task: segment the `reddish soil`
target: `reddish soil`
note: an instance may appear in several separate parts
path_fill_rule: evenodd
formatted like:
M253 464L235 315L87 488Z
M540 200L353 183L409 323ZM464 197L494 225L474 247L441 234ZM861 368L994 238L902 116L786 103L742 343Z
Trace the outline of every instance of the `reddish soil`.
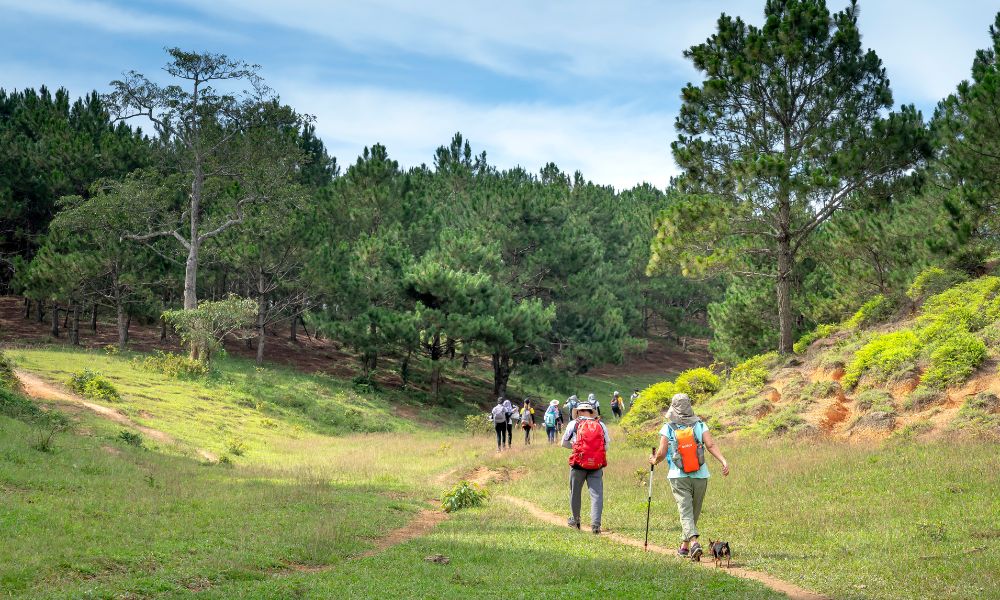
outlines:
M784 594L793 600L825 600L827 597L805 589L765 573L734 566L727 568L725 572L730 575L741 578L755 580L774 590ZM526 511L537 519L557 527L566 528L566 522L564 517L546 511L524 499L508 496L500 496L500 498ZM645 547L642 541L602 529L601 536L621 544L641 548ZM677 560L685 560L676 558L675 550L652 544L648 544L647 550L655 553L673 557ZM716 568L712 561L708 559L698 563L693 563L705 568Z
M824 417L820 424L822 430L829 433L838 425L846 419L849 413L849 410L842 399L838 398L837 401L827 407Z
M648 340L647 351L626 355L624 363L620 365L605 365L589 370L588 375L611 377L640 374L677 373L685 370L710 364L712 360L701 340L691 340L687 351L659 337Z

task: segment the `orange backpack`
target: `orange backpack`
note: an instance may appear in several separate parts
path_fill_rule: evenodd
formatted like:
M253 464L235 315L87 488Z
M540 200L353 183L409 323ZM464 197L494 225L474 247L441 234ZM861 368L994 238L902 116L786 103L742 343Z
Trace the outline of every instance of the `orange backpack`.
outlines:
M674 447L670 457L673 465L684 473L692 473L698 471L705 464L704 451L704 445L695 435L694 426L677 425L670 423L668 427L673 436Z

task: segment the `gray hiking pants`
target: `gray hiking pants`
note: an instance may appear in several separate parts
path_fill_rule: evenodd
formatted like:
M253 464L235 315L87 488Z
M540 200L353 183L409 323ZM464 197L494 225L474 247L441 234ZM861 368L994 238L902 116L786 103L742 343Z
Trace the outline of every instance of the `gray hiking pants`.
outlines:
M701 478L682 477L669 479L673 496L677 504L682 528L682 541L686 541L694 536L698 536L697 522L701 513L702 505L707 490L708 478Z
M570 486L570 501L572 516L570 524L580 524L581 499L583 484L587 485L591 500L591 527L600 527L603 508L603 468L593 471L571 468L569 480Z

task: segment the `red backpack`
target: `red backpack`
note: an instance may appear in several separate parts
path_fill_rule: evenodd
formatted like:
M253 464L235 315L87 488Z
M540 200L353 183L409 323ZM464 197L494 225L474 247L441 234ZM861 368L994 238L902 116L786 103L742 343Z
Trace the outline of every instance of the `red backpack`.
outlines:
M607 466L603 427L596 419L584 419L577 422L573 447L573 451L569 459L569 464L588 470L596 470Z

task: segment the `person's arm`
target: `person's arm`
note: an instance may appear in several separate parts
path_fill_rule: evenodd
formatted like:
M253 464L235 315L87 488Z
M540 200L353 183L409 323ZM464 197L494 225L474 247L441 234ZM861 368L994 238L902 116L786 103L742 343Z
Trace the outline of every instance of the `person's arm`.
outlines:
M730 470L728 463L721 452L721 451L715 443L713 438L709 431L706 430L703 434L703 441L707 450L721 463L723 476L728 476Z
M669 447L669 441L667 437L661 434L659 446L653 456L651 456L649 460L650 464L655 465L663 461L666 457Z
M564 448L573 449L572 439L575 434L576 425L576 421L572 421L566 428L562 439L561 444Z
M605 424L601 421L601 427L602 427L605 446L605 450L609 449L611 440L608 429Z

